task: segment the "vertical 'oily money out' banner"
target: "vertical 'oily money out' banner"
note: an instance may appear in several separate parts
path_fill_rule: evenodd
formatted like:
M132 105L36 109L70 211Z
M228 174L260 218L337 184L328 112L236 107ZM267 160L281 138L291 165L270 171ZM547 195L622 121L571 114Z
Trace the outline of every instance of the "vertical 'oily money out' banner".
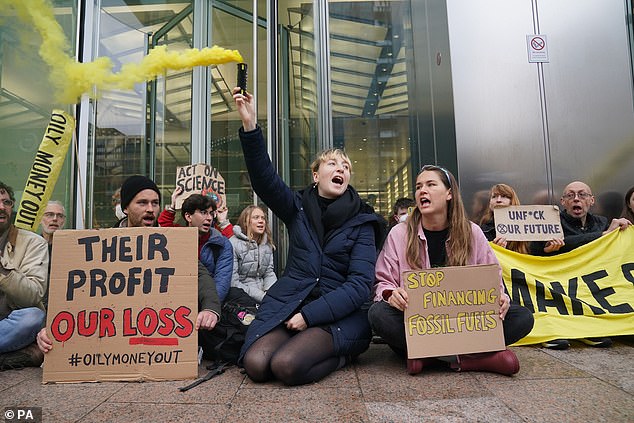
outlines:
M99 230L59 230L55 234L49 292L49 306L47 316L47 330L54 348L45 356L43 382L172 380L197 377L197 334L195 327L198 308L197 295L198 291L197 228L118 228Z
M35 232L37 229L47 203L51 196L58 178L71 142L73 132L75 128L75 121L73 117L61 110L53 110L51 118L30 170L20 202L15 221L15 226L24 229Z
M504 281L512 301L523 305L534 313L535 323L532 332L515 345L534 344L560 338L568 339L625 335L634 334L634 226L624 230L616 230L592 242L566 253L549 257L541 257L519 254L490 243L502 267Z

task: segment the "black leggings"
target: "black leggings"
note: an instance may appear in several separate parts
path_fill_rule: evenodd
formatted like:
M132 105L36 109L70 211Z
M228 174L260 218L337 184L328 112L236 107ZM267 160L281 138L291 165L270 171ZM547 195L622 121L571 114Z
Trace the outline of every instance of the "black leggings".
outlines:
M299 332L287 330L284 326L279 326L253 343L244 356L243 364L248 376L255 382L263 382L275 378L287 385L299 385L318 381L340 367L340 362L345 363L343 359L335 354L332 335L322 328L317 327L311 328Z
M405 335L404 314L403 312L391 306L385 301L373 303L369 310L368 315L371 326L375 333L380 336L396 353L402 356L406 356L407 354ZM506 346L512 344L518 341L527 335L532 330L534 322L532 313L527 308L515 304L511 304L503 322L503 329Z

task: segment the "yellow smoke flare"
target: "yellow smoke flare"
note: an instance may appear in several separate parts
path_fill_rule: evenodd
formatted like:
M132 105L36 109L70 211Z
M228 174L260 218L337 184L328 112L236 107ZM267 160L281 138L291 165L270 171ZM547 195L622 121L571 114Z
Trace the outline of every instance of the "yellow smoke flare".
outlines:
M108 57L100 57L92 62L78 63L69 55L70 48L62 28L56 20L49 0L0 0L0 8L5 16L12 10L18 19L28 25L32 25L41 36L42 42L38 53L51 70L49 78L55 88L57 100L61 103L71 104L77 102L83 93L94 98L99 91L110 89L131 89L135 83L148 81L165 74L169 70L177 70L190 69L195 66L205 66L236 62L242 62L243 58L237 50L229 50L216 46L200 50L192 49L176 52L168 52L165 46L156 47L139 63L124 64L119 73L112 73L113 64Z

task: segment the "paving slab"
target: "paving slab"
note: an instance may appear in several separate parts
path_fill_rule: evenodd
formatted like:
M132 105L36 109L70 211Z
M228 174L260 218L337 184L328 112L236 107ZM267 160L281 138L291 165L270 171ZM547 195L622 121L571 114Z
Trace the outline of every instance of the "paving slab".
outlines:
M632 366L634 362L634 338L615 338L615 347L608 349L594 349L574 341L569 351L554 351L535 346L513 347L521 362L520 374L511 377L481 372L456 373L442 364L426 368L419 375L411 376L406 373L404 360L396 356L385 344L374 344L351 365L332 374L317 383L289 388L278 382L254 383L236 368L230 368L224 373L186 392L177 390L192 381L55 384L42 385L42 368L0 372L0 407L31 406L43 407L43 422L221 422L493 422L634 422L634 402ZM199 368L199 377L207 373L205 361Z
M467 398L461 399L427 400L407 402L386 402L368 403L368 411L371 422L440 422L444 423L455 422L485 422L489 423L500 422L523 422L524 420L505 405L495 398Z
M552 379L501 381L488 387L493 394L517 414L530 422L630 422L634 421L634 399L631 394L595 378L580 378L576 379L565 378L561 379Z

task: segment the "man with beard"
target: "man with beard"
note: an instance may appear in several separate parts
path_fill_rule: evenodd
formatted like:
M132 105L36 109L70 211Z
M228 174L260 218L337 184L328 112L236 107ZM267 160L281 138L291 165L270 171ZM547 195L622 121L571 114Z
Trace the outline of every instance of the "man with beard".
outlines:
M145 176L133 175L126 179L121 186L121 207L126 216L117 223L116 227L124 228L137 227L154 227L160 210L160 192L155 182ZM198 265L198 295L199 311L194 329L213 330L219 319L221 308L214 281L203 264L199 260ZM37 335L37 345L44 354L54 347L51 340L47 335L46 328L42 328Z
M37 333L44 321L45 313L42 301L47 285L47 272L49 260L47 245L43 238L32 232L17 228L10 222L15 200L12 188L0 181L0 370L17 369L25 367L39 367L44 359L34 342Z
M560 200L562 207L560 218L564 235L564 239L555 239L545 242L531 242L531 253L535 255L554 255L564 253L595 240L607 234L616 229L624 230L631 224L626 218L617 218L610 221L602 216L592 214L588 211L596 203L589 185L579 181L574 181L566 186ZM608 347L612 345L611 338L595 338L579 339L592 347ZM557 339L541 344L546 348L563 350L569 348L569 342L565 339Z

